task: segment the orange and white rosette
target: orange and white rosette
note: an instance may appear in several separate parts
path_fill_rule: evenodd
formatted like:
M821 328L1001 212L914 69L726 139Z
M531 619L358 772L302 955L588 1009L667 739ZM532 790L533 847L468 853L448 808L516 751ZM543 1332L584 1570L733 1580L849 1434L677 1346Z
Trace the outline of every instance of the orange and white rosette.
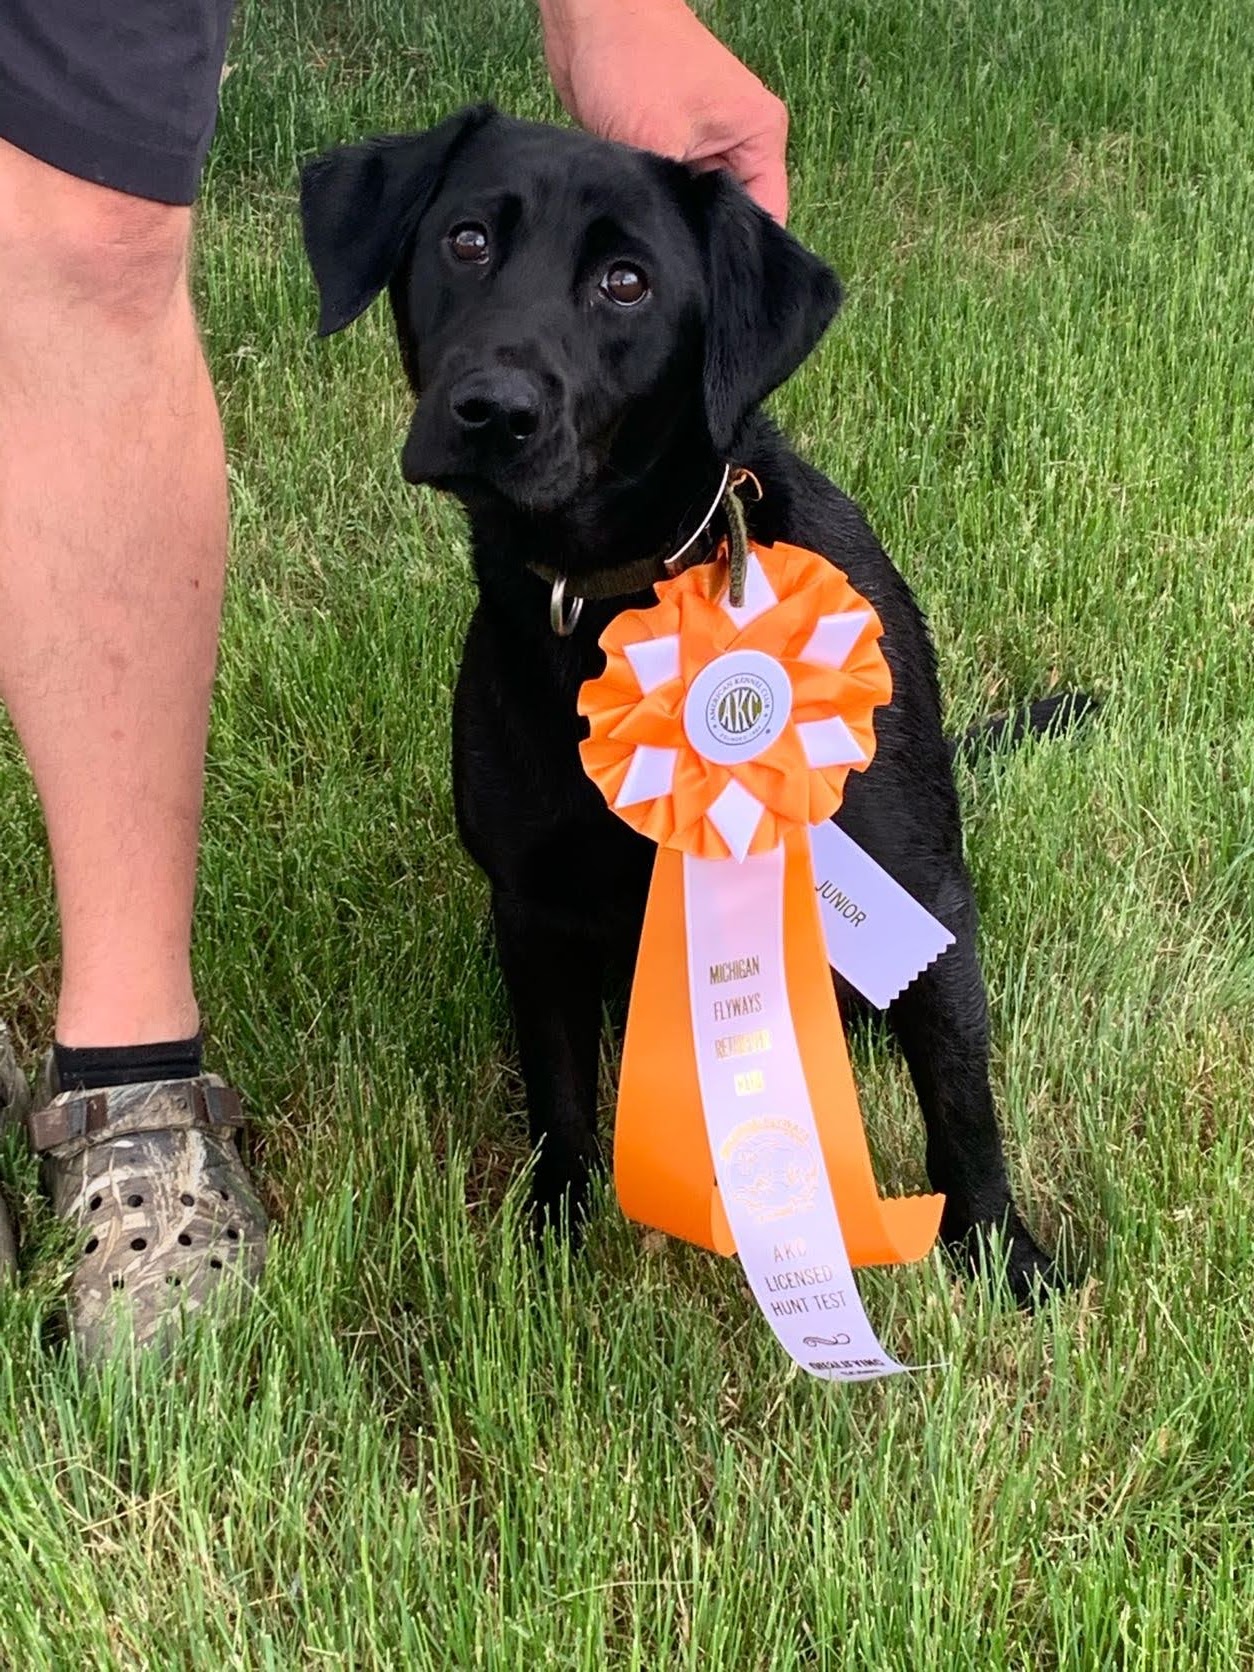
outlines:
M619 614L601 637L606 672L583 685L578 705L591 730L580 750L585 768L615 812L658 845L632 994L621 1075L615 1138L615 1176L620 1203L629 1217L723 1254L738 1253L763 1314L790 1355L808 1372L827 1379L859 1380L903 1369L880 1346L861 1306L850 1267L920 1259L935 1242L942 1197L880 1198L873 1174L816 906L808 830L839 809L848 772L865 770L875 753L874 711L891 700L891 676L879 643L883 628L874 610L841 572L815 553L779 544L750 548L743 605L729 604L725 568L694 568L659 587L656 607Z

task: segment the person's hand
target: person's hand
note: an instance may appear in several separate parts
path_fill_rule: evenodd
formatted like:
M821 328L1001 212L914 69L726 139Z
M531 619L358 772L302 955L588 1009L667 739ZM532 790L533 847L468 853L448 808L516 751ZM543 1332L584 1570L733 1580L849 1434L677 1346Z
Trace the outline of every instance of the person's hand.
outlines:
M786 106L699 22L682 0L539 0L549 66L561 103L580 124L597 135L670 156L703 168L727 168L765 209L783 223L789 206L785 155L788 119Z

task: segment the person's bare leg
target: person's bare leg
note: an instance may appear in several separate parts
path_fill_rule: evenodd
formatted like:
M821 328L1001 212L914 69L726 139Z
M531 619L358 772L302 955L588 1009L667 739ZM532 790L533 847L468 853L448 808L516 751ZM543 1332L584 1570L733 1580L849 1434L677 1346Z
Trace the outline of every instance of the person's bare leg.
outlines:
M216 1076L187 1074L195 1055L133 1049L192 1038L199 1023L188 960L208 711L216 654L226 539L226 478L220 428L186 283L191 212L138 200L69 177L0 142L0 688L33 771L49 829L62 927L63 973L56 1033L61 1047L98 1047L105 1057L28 1119L55 1211L82 1239L67 1295L71 1336L87 1356L107 1354L123 1339L152 1344L217 1293L237 1299L261 1276L267 1221L235 1148L239 1100Z
M65 1045L121 1046L190 1037L199 1026L188 953L208 711L214 669L226 544L226 481L220 426L186 284L191 211L141 201L67 176L0 142L0 691L33 772L49 831L62 929L63 975L56 1036Z

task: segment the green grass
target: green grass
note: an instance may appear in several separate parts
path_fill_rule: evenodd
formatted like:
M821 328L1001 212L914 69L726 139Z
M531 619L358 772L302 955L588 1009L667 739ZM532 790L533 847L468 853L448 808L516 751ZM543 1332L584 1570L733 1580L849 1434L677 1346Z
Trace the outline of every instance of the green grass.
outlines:
M406 408L383 316L320 345L293 212L296 157L337 138L422 123L485 93L523 115L553 112L526 5L385 0L326 7L273 0L242 15L202 217L198 291L231 446L233 563L213 738L196 958L214 1056L258 1112L251 1156L279 1222L263 1296L249 1318L157 1365L85 1375L41 1339L67 1265L27 1156L8 1139L2 1179L24 1222L23 1285L0 1299L0 1664L39 1667L806 1668L1234 1668L1254 1664L1254 1248L1250 1104L1254 1081L1254 146L1254 49L1242 3L1171 0L727 0L709 15L792 105L796 230L832 259L850 289L844 319L777 406L809 454L863 502L932 617L954 725L1010 698L1076 684L1108 699L1092 733L981 763L962 780L994 1021L994 1072L1016 1184L1031 1221L1090 1274L1078 1291L1025 1319L988 1285L957 1285L942 1262L864 1276L867 1305L893 1350L949 1368L862 1388L820 1386L789 1370L730 1265L632 1229L607 1198L584 1259L539 1266L520 1229L526 1147L482 885L453 832L448 771L449 694L471 589L457 514L402 487L395 457ZM57 943L37 808L11 734L0 742L0 1000L32 1057L50 1033ZM902 1065L874 1037L855 1054L882 1185L922 1185L922 1133Z

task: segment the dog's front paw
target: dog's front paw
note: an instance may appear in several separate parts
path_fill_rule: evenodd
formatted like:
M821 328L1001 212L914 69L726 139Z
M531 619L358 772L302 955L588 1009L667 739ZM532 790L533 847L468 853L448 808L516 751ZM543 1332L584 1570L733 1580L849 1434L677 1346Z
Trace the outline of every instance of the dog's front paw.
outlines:
M1062 1291L1069 1286L1068 1279L1054 1259L1040 1247L1015 1212L1003 1235L1007 1282L1018 1307L1031 1310L1042 1304L1050 1293Z
M1006 1282L1017 1305L1029 1311L1042 1304L1048 1295L1069 1286L1068 1280L1056 1263L1037 1243L1012 1205L1001 1217L954 1224L947 1212L941 1228L942 1239L954 1263L976 1276L1004 1274Z
M537 1159L533 1178L532 1199L533 1228L539 1240L550 1232L577 1247L582 1240L593 1180L602 1167L598 1150L544 1154L543 1148Z

